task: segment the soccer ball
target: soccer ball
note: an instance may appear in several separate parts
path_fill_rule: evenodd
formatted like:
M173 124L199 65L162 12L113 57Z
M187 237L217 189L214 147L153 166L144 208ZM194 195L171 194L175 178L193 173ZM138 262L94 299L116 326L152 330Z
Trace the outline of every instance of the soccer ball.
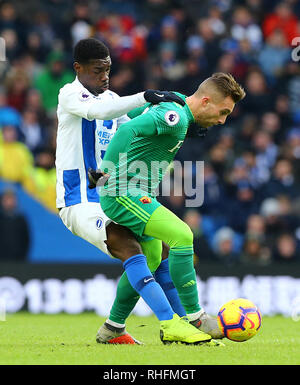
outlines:
M218 313L217 319L219 327L224 334L227 338L233 341L240 342L245 341L251 338L256 335L261 326L262 317L260 312L255 304L248 300L243 298L239 298L230 301L224 304L220 309Z

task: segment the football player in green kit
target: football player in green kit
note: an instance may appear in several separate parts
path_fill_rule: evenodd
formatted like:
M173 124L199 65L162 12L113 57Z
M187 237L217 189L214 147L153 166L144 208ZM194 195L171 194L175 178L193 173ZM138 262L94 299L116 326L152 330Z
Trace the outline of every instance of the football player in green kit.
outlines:
M233 110L236 103L245 97L245 92L230 74L216 73L201 83L196 92L190 97L177 93L187 103L183 106L173 102L161 103L157 105L148 104L129 113L132 120L120 126L109 146L102 163L102 170L105 174L100 191L100 203L105 214L117 223L130 229L140 241L151 240L151 248L155 248L159 266L161 255L162 241L170 247L168 261L170 274L188 318L180 318L172 309L162 289L156 281L148 268L146 258L140 247L136 247L131 256L123 264L130 284L152 309L160 322L160 334L163 343L180 342L189 344L212 343L211 336L197 329L199 318L203 311L199 305L196 278L193 262L193 235L188 225L159 203L153 193L162 179L165 171L157 168L160 162L172 162L177 152L184 142L189 127L193 122L204 128L225 123L227 117ZM132 182L139 180L138 184Z

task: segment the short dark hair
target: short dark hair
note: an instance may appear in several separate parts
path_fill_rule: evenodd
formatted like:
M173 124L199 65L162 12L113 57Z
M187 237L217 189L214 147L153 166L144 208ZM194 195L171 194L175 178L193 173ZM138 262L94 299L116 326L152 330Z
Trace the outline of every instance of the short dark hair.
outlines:
M88 39L83 39L78 42L75 46L74 51L74 60L79 63L84 64L88 63L90 60L99 59L104 59L110 55L108 47L105 44L98 40L94 38L86 38Z

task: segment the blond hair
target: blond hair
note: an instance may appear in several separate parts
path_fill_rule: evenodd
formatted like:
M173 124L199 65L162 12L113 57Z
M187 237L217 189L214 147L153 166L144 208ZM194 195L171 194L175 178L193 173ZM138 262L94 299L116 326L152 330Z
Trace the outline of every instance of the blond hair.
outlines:
M231 74L227 73L218 72L213 74L212 76L207 79L202 83L200 85L197 92L201 93L206 91L212 87L219 93L224 97L230 96L235 104L244 98L246 94L244 89L234 78Z

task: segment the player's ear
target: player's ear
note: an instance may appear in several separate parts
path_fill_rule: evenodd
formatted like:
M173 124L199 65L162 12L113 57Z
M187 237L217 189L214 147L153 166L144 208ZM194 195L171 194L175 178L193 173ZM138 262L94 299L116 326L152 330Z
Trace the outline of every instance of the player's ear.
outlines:
M202 96L201 103L203 106L207 106L208 105L210 101L210 97L208 97L204 96L203 98Z
M73 64L73 67L74 69L77 74L81 72L82 66L81 64L75 61Z

